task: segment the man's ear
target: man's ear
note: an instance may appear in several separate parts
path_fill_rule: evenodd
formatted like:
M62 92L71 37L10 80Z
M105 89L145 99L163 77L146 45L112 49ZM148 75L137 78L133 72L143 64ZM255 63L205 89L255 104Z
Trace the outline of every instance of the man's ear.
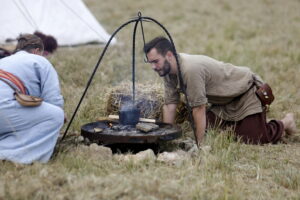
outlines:
M173 53L171 51L167 51L166 55L166 59L167 59L169 63L173 57Z

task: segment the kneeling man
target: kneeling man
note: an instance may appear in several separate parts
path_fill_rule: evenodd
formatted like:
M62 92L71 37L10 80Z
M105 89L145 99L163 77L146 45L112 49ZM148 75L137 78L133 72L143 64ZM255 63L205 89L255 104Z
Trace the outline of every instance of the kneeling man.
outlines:
M179 52L178 56L183 83L189 103L192 109L192 114L196 130L196 138L199 145L203 140L206 127L218 125L222 128L228 127L232 127L237 136L244 142L253 144L276 143L286 134L291 134L295 131L296 127L293 114L289 113L281 120L276 120L266 121L266 112L260 100L255 93L257 89L256 85L260 85L263 83L259 76L252 72L249 68L236 66L228 63L224 63L203 55L192 55ZM180 98L179 87L179 73L174 50L169 40L163 37L158 37L145 44L144 51L152 67L160 76L164 78L165 92L165 104L163 110L163 120L167 123L175 123L176 108ZM207 104L211 105L208 111L206 108Z

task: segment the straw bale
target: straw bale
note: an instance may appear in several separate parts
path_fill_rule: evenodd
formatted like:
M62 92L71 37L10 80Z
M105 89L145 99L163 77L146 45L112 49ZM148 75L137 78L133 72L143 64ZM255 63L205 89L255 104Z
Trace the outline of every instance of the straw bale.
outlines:
M164 101L163 98L163 86L160 84L136 84L135 87L136 88L135 93L135 103L137 107L142 111L140 117L144 118L161 119L161 112ZM121 109L123 105L129 104L132 100L132 82L123 82L116 87L112 89L108 97L107 104L107 115L114 114L118 115L119 110Z
M141 113L140 117L154 119L158 120L162 120L162 108L164 104L164 88L162 84L156 84L151 83L147 84L136 84L135 87L136 88L135 95L135 103L139 110L140 109ZM124 82L111 89L111 91L108 96L107 100L107 104L106 115L118 115L120 110L123 105L129 104L132 100L132 82ZM176 119L176 123L180 123L184 122L187 118L187 112L185 108L185 104L182 102L178 105Z

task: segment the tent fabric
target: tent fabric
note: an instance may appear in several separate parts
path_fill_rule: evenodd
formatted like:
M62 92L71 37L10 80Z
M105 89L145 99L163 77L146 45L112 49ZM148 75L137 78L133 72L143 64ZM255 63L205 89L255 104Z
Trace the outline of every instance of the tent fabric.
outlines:
M32 33L36 31L39 31L45 34L53 36L57 41L60 46L78 45L95 42L101 43L105 43L109 40L110 36L100 24L81 0L1 0L0 13L0 44L5 44L6 39L15 39L22 33ZM113 45L116 41L114 37L112 43Z

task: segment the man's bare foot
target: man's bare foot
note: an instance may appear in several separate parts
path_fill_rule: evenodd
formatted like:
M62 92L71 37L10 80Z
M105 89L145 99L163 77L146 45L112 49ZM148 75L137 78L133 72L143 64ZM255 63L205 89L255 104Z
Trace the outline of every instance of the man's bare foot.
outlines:
M297 130L295 121L294 116L294 114L292 113L287 113L285 117L280 121L282 121L284 125L284 129L286 133L286 135L289 135L287 136L294 134Z

